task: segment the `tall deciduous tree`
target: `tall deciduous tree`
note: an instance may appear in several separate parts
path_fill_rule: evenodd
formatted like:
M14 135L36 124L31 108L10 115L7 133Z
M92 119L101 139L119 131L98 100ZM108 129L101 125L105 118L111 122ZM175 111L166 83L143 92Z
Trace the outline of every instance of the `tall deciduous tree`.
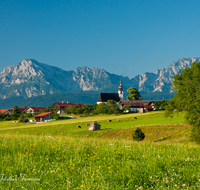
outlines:
M141 100L141 96L137 89L133 87L131 87L126 91L130 94L127 96L127 100Z
M200 143L200 62L195 64L195 62L191 64L191 68L188 67L183 70L181 74L176 74L174 77L173 85L172 90L176 91L175 97L171 99L166 107L166 115L168 116L172 116L175 114L174 110L176 110L176 112L186 111L186 115L185 115L187 122L193 126L192 135L192 139Z
M17 106L16 105L13 109L13 111L11 115L11 119L13 120L17 120L19 118L20 114L20 113Z
M51 107L51 111L54 112L52 114L54 119L59 119L58 111L56 107L52 106L54 107Z

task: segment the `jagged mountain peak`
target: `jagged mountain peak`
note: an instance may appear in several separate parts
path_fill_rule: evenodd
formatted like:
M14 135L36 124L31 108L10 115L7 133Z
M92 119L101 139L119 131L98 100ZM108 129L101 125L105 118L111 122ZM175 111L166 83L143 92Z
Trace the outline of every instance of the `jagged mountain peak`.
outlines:
M37 62L33 62L32 60L28 60L24 59L24 60L16 65L5 67L3 71L1 72L0 77L0 82L6 84L18 84L26 82L32 77L37 77L42 76L44 75L40 68L39 67L36 63L39 63Z
M104 69L100 69L95 67L89 68L91 67L78 67L73 73L73 80L77 82L80 86L81 89L83 89L83 91L94 90L98 90L102 89L105 84L108 77L108 75Z
M79 67L75 70L73 71L76 72L95 72L93 71L98 72L107 72L103 69L101 69L96 67L92 67L82 66L84 67Z
M197 57L193 58L182 58L178 60L175 61L167 67L167 70L169 70L173 71L174 74L180 74L183 69L187 67L190 67L192 62L196 62L196 63L200 62L200 57Z
M37 67L35 68L40 67L42 66L42 63L40 63L34 59L24 59L23 61L18 63L17 66L22 69L25 68L33 67L33 68Z
M117 92L120 80L122 80L123 87L125 91L131 86L136 87L139 91L144 93L151 92L170 92L172 84L173 76L178 73L179 75L185 67L190 67L192 62L200 62L200 57L194 58L183 58L179 60L175 61L166 68L157 69L154 73L144 72L144 74L135 76L134 78L130 79L129 78L109 73L103 69L98 68L94 67L79 67L73 71L65 71L60 68L48 65L44 63L39 62L34 59L25 59L21 62L16 65L10 66L4 68L0 75L0 86L1 90L0 94L0 98L7 98L13 96L31 97L35 96L48 94L52 94L69 91L88 91L92 90L101 91Z

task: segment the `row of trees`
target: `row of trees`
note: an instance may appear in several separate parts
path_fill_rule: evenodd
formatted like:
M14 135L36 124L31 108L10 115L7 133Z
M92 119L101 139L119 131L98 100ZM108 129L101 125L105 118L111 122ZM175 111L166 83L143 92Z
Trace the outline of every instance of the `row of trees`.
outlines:
M120 110L119 107L114 100L108 100L107 103L108 104L102 103L98 105L99 104L88 105L90 104L82 105L81 107L77 106L70 106L65 109L65 112L68 114L75 114L75 115L79 114L83 114L87 115L92 114L92 115L105 114L118 114L123 112L123 110Z

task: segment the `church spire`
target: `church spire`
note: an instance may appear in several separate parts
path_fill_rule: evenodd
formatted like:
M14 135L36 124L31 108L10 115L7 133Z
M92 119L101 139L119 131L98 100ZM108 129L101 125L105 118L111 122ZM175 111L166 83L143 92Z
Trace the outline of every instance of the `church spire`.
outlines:
M123 92L122 81L120 79L120 85L118 91L119 96L122 101L123 99Z
M119 91L123 91L122 82L120 79L120 84L118 92Z

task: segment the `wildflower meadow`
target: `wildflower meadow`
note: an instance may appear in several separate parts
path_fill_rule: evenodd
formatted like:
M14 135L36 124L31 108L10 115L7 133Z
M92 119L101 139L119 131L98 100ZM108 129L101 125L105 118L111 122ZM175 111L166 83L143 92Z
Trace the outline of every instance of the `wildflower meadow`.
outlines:
M143 116L138 115L138 121L134 121L127 117L123 120L121 116L121 125L127 126L119 130L120 123L113 121L111 124L102 119L98 121L102 126L102 130L90 132L85 125L85 118L81 124L81 120L71 120L68 125L59 121L51 124L37 125L33 125L9 126L9 123L2 123L8 127L2 127L0 131L0 189L25 189L29 190L48 189L65 189L71 190L75 189L96 190L103 190L156 189L198 189L200 186L200 160L199 156L200 148L197 144L190 142L186 136L189 132L190 128L179 119L179 124L176 124L177 121L170 120L171 124L167 125L164 118L159 119L163 121L164 125L160 124L155 126L147 125L142 126L145 136L144 141L137 142L130 138L135 127L137 127L136 122L147 122ZM150 121L154 121L158 115L146 115ZM77 129L77 124L85 127ZM114 129L115 123L117 127Z
M153 143L140 143L123 141L69 138L61 137L45 137L21 136L20 138L16 136L5 135L0 137L0 154L1 166L0 171L1 175L0 180L0 185L1 189L16 189L20 188L27 189L190 189L197 189L200 184L200 161L199 154L200 148L196 145L168 145L161 143L157 144Z

